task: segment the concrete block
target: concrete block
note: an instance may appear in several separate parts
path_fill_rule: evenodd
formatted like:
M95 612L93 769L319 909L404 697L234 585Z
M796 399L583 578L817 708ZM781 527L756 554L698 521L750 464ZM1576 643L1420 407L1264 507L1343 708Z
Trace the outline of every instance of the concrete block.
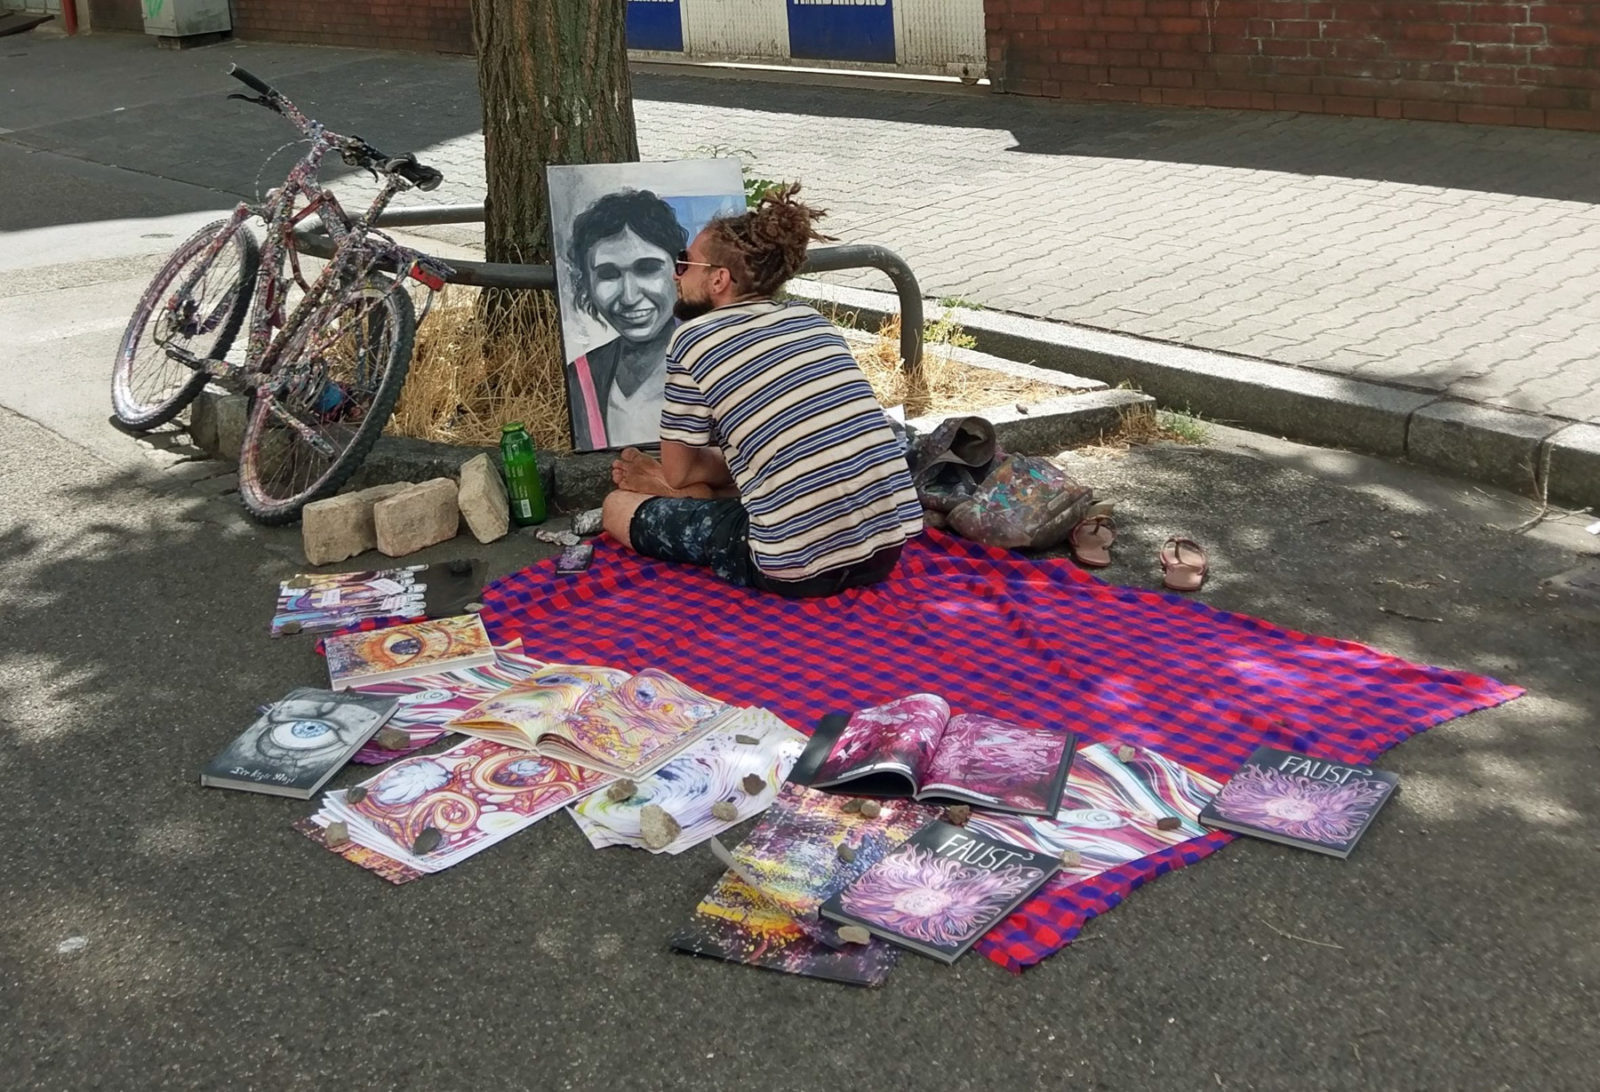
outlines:
M458 484L451 478L436 478L402 490L379 502L372 508L377 546L381 553L391 557L400 557L454 537L459 529Z
M541 471L551 470L551 479L546 480L546 494L562 511L573 512L598 507L607 493L612 490L611 467L616 458L615 452L591 452L555 456L545 453L539 455Z
M501 476L486 453L475 456L461 466L459 490L457 499L460 512L475 538L481 543L493 542L508 533L510 523L508 494Z
M356 488L390 482L416 482L433 478L457 475L465 461L479 454L486 454L497 472L502 468L498 447L461 446L402 437L382 436L351 480L351 485ZM541 480L547 497L553 496L554 488L554 466L563 456L548 452L538 452ZM609 485L609 461L606 480Z
M1463 402L1440 401L1416 411L1412 418L1407 439L1407 454L1411 461L1530 495L1537 493L1537 468L1541 444L1561 426L1551 419L1506 411Z
M955 308L950 314L984 353L1067 374L1071 383L1081 376L1113 385L1129 383L1171 408L1193 412L1220 422L1312 443L1396 457L1405 455L1408 419L1413 412L1436 400L1436 396L1321 373L1301 368L995 311ZM791 283L785 291L870 316L894 312L898 305L895 295L808 281Z
M1557 432L1546 441L1546 451L1541 454L1540 463L1547 463L1548 497L1553 502L1600 511L1600 425L1580 423L1570 425Z
M375 548L377 544L374 510L377 503L410 488L409 483L394 483L376 486L356 492L342 494L309 504L302 510L302 543L307 562L312 565L321 565L344 560Z
M1107 389L1023 404L1026 410L1019 410L1016 403L976 409L971 412L994 423L998 442L1008 452L1024 454L1052 454L1096 439L1119 428L1126 413L1139 407L1153 407L1154 399L1137 391L1125 389ZM910 419L907 424L921 434L932 432L947 415L936 414Z
M247 400L244 395L227 393L215 387L206 387L189 407L189 430L191 439L195 446L213 457L234 461L238 459L247 416Z

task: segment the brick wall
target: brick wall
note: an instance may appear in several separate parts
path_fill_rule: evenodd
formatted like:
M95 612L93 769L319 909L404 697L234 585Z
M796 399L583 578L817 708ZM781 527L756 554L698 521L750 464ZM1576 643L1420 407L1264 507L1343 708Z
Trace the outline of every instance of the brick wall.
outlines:
M1368 2L1285 0L985 0L990 73L1000 91L1050 97L1217 107L1291 110L1371 116L1600 130L1600 3Z
M234 34L243 39L285 41L370 48L465 53L473 52L470 0L252 0L232 0Z

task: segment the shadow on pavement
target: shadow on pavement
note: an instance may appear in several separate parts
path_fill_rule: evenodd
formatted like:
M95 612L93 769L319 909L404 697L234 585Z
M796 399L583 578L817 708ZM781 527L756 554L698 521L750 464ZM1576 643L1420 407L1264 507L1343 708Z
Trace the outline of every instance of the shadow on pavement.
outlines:
M796 1086L911 1085L1034 1087L1222 1087L1518 1087L1535 1071L1550 1088L1583 1086L1595 1061L1593 1039L1580 1034L1600 957L1590 918L1597 893L1593 725L1600 710L1590 671L1600 623L1539 592L1538 577L1574 565L1570 549L1489 530L1442 503L1384 499L1357 470L1343 486L1238 453L1166 446L1071 460L1071 469L1119 504L1113 581L1156 586L1158 543L1183 532L1210 548L1214 574L1202 597L1288 626L1367 641L1404 656L1498 675L1530 688L1528 698L1436 729L1385 757L1404 788L1348 863L1249 841L1155 883L1088 929L1084 940L1016 980L975 956L951 970L908 955L883 991L860 991L670 954L664 940L721 871L706 852L659 858L619 849L596 853L560 815L447 872L397 890L317 849L287 826L312 804L198 787L197 770L268 701L324 676L309 643L266 638L273 580L291 571L292 530L265 536L186 490L152 492L147 474L115 475L31 423L0 415L0 494L12 524L0 542L0 767L13 801L0 853L4 1006L10 1015L0 1063L24 1087L74 1087L88 1071L119 1087L318 1086L619 1087L648 1072L651 1087L767 1087L775 1065L803 1065Z

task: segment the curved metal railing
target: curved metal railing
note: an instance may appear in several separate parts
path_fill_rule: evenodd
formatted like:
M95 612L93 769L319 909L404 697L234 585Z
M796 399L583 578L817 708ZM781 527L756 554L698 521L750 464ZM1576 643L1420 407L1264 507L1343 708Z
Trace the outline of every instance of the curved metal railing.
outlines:
M923 302L918 283L908 264L894 252L876 244L848 244L811 248L801 272L827 272L858 268L875 268L889 276L898 297L901 320L901 355L909 372L916 373L921 368L924 324ZM554 291L556 284L554 268L548 265L483 262L453 259L446 260L455 271L448 283L484 288ZM485 222L484 204L459 204L385 209L375 226L387 228ZM302 224L296 231L296 243L302 251L324 259L332 255L334 243L316 226Z

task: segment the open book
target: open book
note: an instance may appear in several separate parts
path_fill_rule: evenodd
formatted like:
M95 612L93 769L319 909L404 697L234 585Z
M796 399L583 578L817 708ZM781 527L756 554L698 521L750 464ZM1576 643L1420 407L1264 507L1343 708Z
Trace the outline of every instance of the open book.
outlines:
M648 669L632 676L623 671L599 666L549 664L450 721L448 728L618 777L635 779L648 776L712 729L720 719L734 716L738 711L701 694L661 670Z
M1055 813L1073 756L1075 737L1071 732L1020 727L977 714L954 715L943 698L930 694L916 694L846 716L836 714L825 716L789 779L819 788L843 788L863 795L908 796L918 800L945 799L1010 813L1047 816Z

